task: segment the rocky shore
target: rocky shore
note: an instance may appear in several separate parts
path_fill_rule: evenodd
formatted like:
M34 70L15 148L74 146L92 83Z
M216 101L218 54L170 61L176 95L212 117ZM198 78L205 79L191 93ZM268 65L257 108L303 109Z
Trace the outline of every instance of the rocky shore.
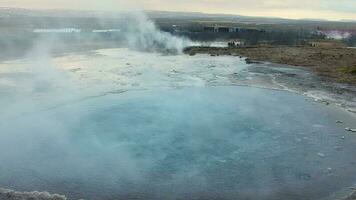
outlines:
M12 190L0 188L0 200L67 200L67 198L63 195L53 194L53 195L47 192L36 192L38 191L30 192L20 192ZM348 195L344 197L335 199L336 200L356 200L356 190L352 189L355 190Z
M341 200L356 200L356 190L348 196Z
M246 57L248 62L252 63L255 62L269 62L288 65L305 67L312 70L323 79L340 83L347 83L356 86L356 48L330 47L331 48L322 47L295 46L266 46L262 47L246 47L230 48L208 47L187 47L184 52L189 55L202 54L210 54L211 56L230 55Z
M184 52L192 56L199 54L208 54L211 56L218 56L222 55L237 56L246 60L245 61L250 66L240 73L235 74L230 77L232 83L239 85L253 86L272 89L285 90L310 97L315 100L328 105L331 104L341 107L355 114L356 112L356 49L352 48L331 48L291 46L271 46L269 47L239 47L235 48L213 47L192 47L186 48Z
M51 194L47 192L39 192L35 191L31 192L20 192L12 190L0 188L0 200L65 200L67 199L65 196L56 194Z

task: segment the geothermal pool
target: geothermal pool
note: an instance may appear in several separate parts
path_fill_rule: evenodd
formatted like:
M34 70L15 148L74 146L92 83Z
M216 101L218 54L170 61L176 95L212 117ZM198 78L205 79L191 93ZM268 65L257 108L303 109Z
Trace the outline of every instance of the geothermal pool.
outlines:
M135 53L120 49L116 50L102 50L93 55L68 55L52 59L48 63L56 68L44 74L30 74L20 66L30 66L28 61L22 60L1 64L10 66L0 77L2 81L0 101L4 107L0 115L0 186L21 191L37 190L63 194L70 199L286 199L321 199L354 184L356 179L356 137L346 132L343 126L356 124L356 120L348 113L340 109L315 102L303 96L284 91L233 85L230 77L248 66L236 57L212 58L208 56L164 56L155 54ZM337 124L338 119L345 123ZM14 85L14 80L20 84Z

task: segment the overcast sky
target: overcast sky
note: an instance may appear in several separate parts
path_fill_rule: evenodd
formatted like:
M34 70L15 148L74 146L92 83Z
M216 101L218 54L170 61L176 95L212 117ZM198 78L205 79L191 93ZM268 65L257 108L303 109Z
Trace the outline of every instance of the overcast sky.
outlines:
M209 13L217 13L236 14L252 16L267 16L272 17L295 18L332 19L330 20L351 19L356 20L356 0L0 0L0 7L12 7L49 9L71 9L94 10L106 10L115 11L132 9L139 10L155 10L178 11L193 11Z

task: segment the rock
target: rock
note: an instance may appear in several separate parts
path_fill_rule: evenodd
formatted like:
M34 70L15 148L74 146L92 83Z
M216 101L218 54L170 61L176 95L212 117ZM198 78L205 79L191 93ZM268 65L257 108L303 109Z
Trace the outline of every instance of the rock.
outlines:
M249 59L251 58L246 58L245 60L246 64L260 64L260 62L255 60Z
M343 199L341 200L356 200L356 191L353 191L351 194Z
M351 129L353 128L346 127L345 130L351 132L356 133L356 129Z
M345 136L342 136L341 139L345 139Z
M50 194L47 192L36 192L38 191L30 192L20 192L7 189L0 188L0 199L3 200L64 200L68 199L64 196L56 194Z
M341 123L339 124L343 123L343 121L337 120L336 123Z
M246 64L253 64L254 63L251 59L247 58L245 60Z
M328 167L325 171L326 174L332 174L333 169L329 167L329 169Z

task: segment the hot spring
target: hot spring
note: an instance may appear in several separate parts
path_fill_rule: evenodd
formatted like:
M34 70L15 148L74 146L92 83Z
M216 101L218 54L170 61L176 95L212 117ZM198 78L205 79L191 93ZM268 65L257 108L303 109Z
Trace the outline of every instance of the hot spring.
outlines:
M46 191L65 195L71 199L322 199L352 185L356 179L356 137L344 131L344 126L356 124L355 117L339 108L318 103L304 96L285 91L237 85L233 78L249 65L237 57L214 57L199 55L193 57L182 55L165 55L137 52L122 48L102 50L64 55L53 58L23 59L5 62L0 64L0 138L0 186L21 191ZM334 123L343 120L343 124Z

